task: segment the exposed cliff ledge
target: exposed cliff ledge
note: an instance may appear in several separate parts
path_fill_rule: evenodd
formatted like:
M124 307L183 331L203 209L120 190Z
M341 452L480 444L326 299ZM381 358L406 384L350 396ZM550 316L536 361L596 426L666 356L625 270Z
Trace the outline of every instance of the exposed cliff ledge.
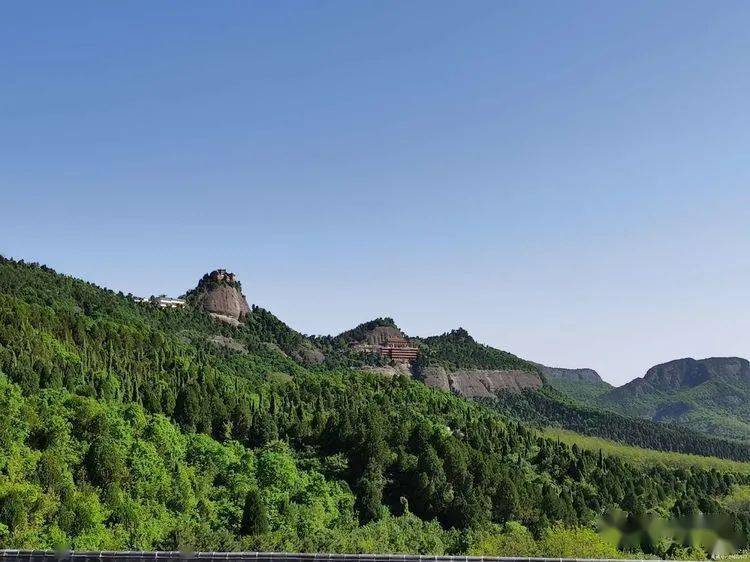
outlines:
M598 372L593 369L587 368L572 368L550 367L540 364L534 363L548 379L563 379L573 381L582 381L595 383L599 382L603 382Z
M428 366L421 372L420 377L428 386L452 391L467 397L494 397L497 392L505 390L517 391L540 388L543 384L540 374L536 372L516 369L500 370L470 369L463 369L450 372L440 366Z

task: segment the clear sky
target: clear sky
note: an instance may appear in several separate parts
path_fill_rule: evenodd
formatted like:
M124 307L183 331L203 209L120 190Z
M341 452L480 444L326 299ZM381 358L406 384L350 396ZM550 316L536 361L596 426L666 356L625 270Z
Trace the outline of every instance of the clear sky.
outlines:
M223 266L238 273L249 301L266 307L304 333L336 333L375 316L391 315L409 335L428 335L463 326L480 341L550 365L593 367L617 385L641 374L653 364L683 356L750 355L750 32L750 3L727 1L530 2L348 1L280 2L16 2L3 5L0 25L0 254L42 263L108 287L136 294L182 294L207 270Z

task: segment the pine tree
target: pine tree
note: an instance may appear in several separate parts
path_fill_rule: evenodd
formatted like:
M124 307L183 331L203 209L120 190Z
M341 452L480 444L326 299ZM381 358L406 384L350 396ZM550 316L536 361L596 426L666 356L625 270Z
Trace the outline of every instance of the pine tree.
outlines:
M253 487L246 495L245 500L240 531L243 536L263 534L269 530L269 524L267 516L265 504L263 502L258 489Z
M499 482L495 493L492 499L492 510L493 520L503 523L511 519L518 511L518 494L514 483L505 475Z

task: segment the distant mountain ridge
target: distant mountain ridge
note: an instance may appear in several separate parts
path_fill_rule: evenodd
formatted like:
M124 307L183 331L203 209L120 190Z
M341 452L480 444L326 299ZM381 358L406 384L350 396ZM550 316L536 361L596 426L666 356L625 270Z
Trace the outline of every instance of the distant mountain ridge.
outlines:
M680 358L651 367L644 375L616 388L603 380L595 370L586 368L574 369L551 367L536 363L548 385L586 406L593 406L628 416L683 426L709 435L750 442L750 360L738 357L711 357L706 359Z
M700 360L689 358L679 359L655 366L649 369L643 378L637 379L628 383L624 387L646 384L657 390L664 392L670 392L695 387L713 379L739 378L744 381L750 380L750 364L748 360L736 357L730 357L724 358L714 357Z
M597 401L600 406L634 416L686 425L707 433L745 440L750 439L750 362L746 359L735 357L713 357L699 360L691 358L676 359L650 368L643 377L635 379L600 396Z

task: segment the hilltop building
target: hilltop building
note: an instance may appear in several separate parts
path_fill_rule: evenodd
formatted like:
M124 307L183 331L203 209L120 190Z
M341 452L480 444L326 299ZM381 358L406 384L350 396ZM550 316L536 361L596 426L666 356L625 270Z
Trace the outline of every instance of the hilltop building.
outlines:
M405 338L398 336L393 336L388 338L378 346L377 352L381 355L390 359L398 363L410 362L417 358L418 349L410 344Z
M218 269L211 272L209 276L212 281L218 282L225 281L231 283L236 283L236 277L234 273L228 272L224 269Z
M158 306L162 308L183 308L187 305L185 299L172 298L163 296L155 297L153 296L149 298L139 297L133 297L133 299L136 303L143 304L150 304Z
M186 306L186 301L183 299L164 297L158 297L151 299L155 304L162 308L182 308Z
M199 281L196 288L187 292L186 297L191 306L198 310L202 310L218 321L237 326L245 320L251 311L246 299L241 290L241 283L234 274L221 267L205 274Z

